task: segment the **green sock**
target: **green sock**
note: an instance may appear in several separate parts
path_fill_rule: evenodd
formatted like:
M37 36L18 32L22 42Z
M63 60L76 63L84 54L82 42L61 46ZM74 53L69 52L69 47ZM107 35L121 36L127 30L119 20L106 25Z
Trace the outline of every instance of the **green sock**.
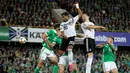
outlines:
M39 73L40 70L41 69L37 66L34 71L34 73Z
M77 73L77 71L72 71L72 73Z
M58 73L58 65L54 65L53 70L53 72L51 73Z

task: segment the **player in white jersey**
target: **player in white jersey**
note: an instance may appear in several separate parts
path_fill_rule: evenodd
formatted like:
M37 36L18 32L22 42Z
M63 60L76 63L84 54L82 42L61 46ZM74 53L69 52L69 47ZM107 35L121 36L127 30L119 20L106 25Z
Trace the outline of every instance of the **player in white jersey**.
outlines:
M65 12L61 14L63 21L60 25L60 31L61 31L64 38L63 37L63 41L61 46L62 50L61 48L62 52L62 53L66 51L67 48L68 52L69 64L70 70L72 70L73 56L73 52L72 51L74 44L74 42L76 34L75 25L76 23L82 15L82 13L79 7L78 3L75 4L75 5L77 9L78 13L78 15L74 17L69 19L69 14L66 12Z
M83 22L81 25L82 30L84 34L84 38L85 36L84 41L84 47L85 45L84 53L86 54L87 52L88 59L86 65L86 73L91 73L91 66L93 58L93 51L95 48L95 29L104 29L106 28L102 26L98 26L94 25L95 24L91 22L90 23L89 18L87 14L83 14L82 18Z

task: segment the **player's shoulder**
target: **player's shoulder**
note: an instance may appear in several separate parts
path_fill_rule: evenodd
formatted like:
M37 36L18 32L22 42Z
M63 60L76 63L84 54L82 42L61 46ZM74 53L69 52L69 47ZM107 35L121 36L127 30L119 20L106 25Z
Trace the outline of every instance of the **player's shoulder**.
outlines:
M105 42L104 47L108 47L110 46L106 43Z
M65 23L65 22L61 22L60 25L66 24Z
M57 33L55 29L51 29L50 28L49 33L56 34Z
M64 26L66 23L67 22L61 22L60 26Z

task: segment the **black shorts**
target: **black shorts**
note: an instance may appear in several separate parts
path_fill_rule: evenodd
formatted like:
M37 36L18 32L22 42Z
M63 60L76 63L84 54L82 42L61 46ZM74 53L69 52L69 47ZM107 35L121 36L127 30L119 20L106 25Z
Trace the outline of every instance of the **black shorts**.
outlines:
M84 41L84 54L91 52L94 52L95 46L95 40L90 38L85 38Z
M63 38L62 43L60 49L60 50L65 51L66 51L67 47L70 45L74 46L75 44L75 35L74 37L70 37L67 39Z

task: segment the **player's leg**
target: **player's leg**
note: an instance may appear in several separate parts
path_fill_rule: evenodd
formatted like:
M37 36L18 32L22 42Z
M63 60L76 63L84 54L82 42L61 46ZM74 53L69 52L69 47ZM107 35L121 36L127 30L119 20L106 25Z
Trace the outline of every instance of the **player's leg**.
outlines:
M104 72L107 73L111 73L108 71Z
M54 51L51 51L47 53L48 55L48 57L53 65L55 65L53 67L53 71L51 72L56 73L58 73L58 59L56 55L55 56Z
M47 49L43 47L41 50L40 56L39 59L40 59L37 66L34 71L34 73L39 73L40 70L44 64L44 60L47 58L47 54L44 52L48 52L45 50Z
M50 57L48 58L52 61L50 62L55 65L58 64L58 60L57 56L52 56L54 57Z
M64 73L64 65L63 64L59 64L59 73Z
M73 52L72 51L73 45L69 45L68 48L68 52L69 64L71 65L73 62Z
M93 53L88 53L87 55L88 57L86 65L86 73L91 73L91 68L93 57Z
M58 73L58 67L59 69L58 65L54 65L53 68L52 73Z
M51 62L54 66L53 65L53 69L52 73L58 73L58 59L55 55L54 57L50 57L48 58L52 61Z
M88 51L87 55L88 57L86 65L86 73L91 73L91 67L93 59L93 51L95 48L95 43L94 39L89 38L85 38L87 39L84 39L84 43L87 53Z
M68 44L68 40L67 40L63 38L61 46L58 52L60 57L61 56L66 52L64 51L67 51Z
M78 70L76 62L74 62L73 65L73 72L71 73L78 73Z
M112 70L112 73L118 73L118 70L116 68Z
M34 71L34 73L39 73L40 70L44 64L43 60L39 60L38 64Z
M59 69L59 73L64 73L64 67L66 64L66 60L67 56L62 56L60 57L59 58L59 64L58 62Z
M111 65L111 69L112 73L118 73L118 70L115 62L112 62Z
M72 70L73 57L73 53L72 50L75 43L75 41L74 43L75 37L72 37L68 38L69 43L67 49L68 49L68 53L69 63L70 70Z
M111 67L109 62L104 62L103 65L103 69L104 73L110 73L110 67Z

